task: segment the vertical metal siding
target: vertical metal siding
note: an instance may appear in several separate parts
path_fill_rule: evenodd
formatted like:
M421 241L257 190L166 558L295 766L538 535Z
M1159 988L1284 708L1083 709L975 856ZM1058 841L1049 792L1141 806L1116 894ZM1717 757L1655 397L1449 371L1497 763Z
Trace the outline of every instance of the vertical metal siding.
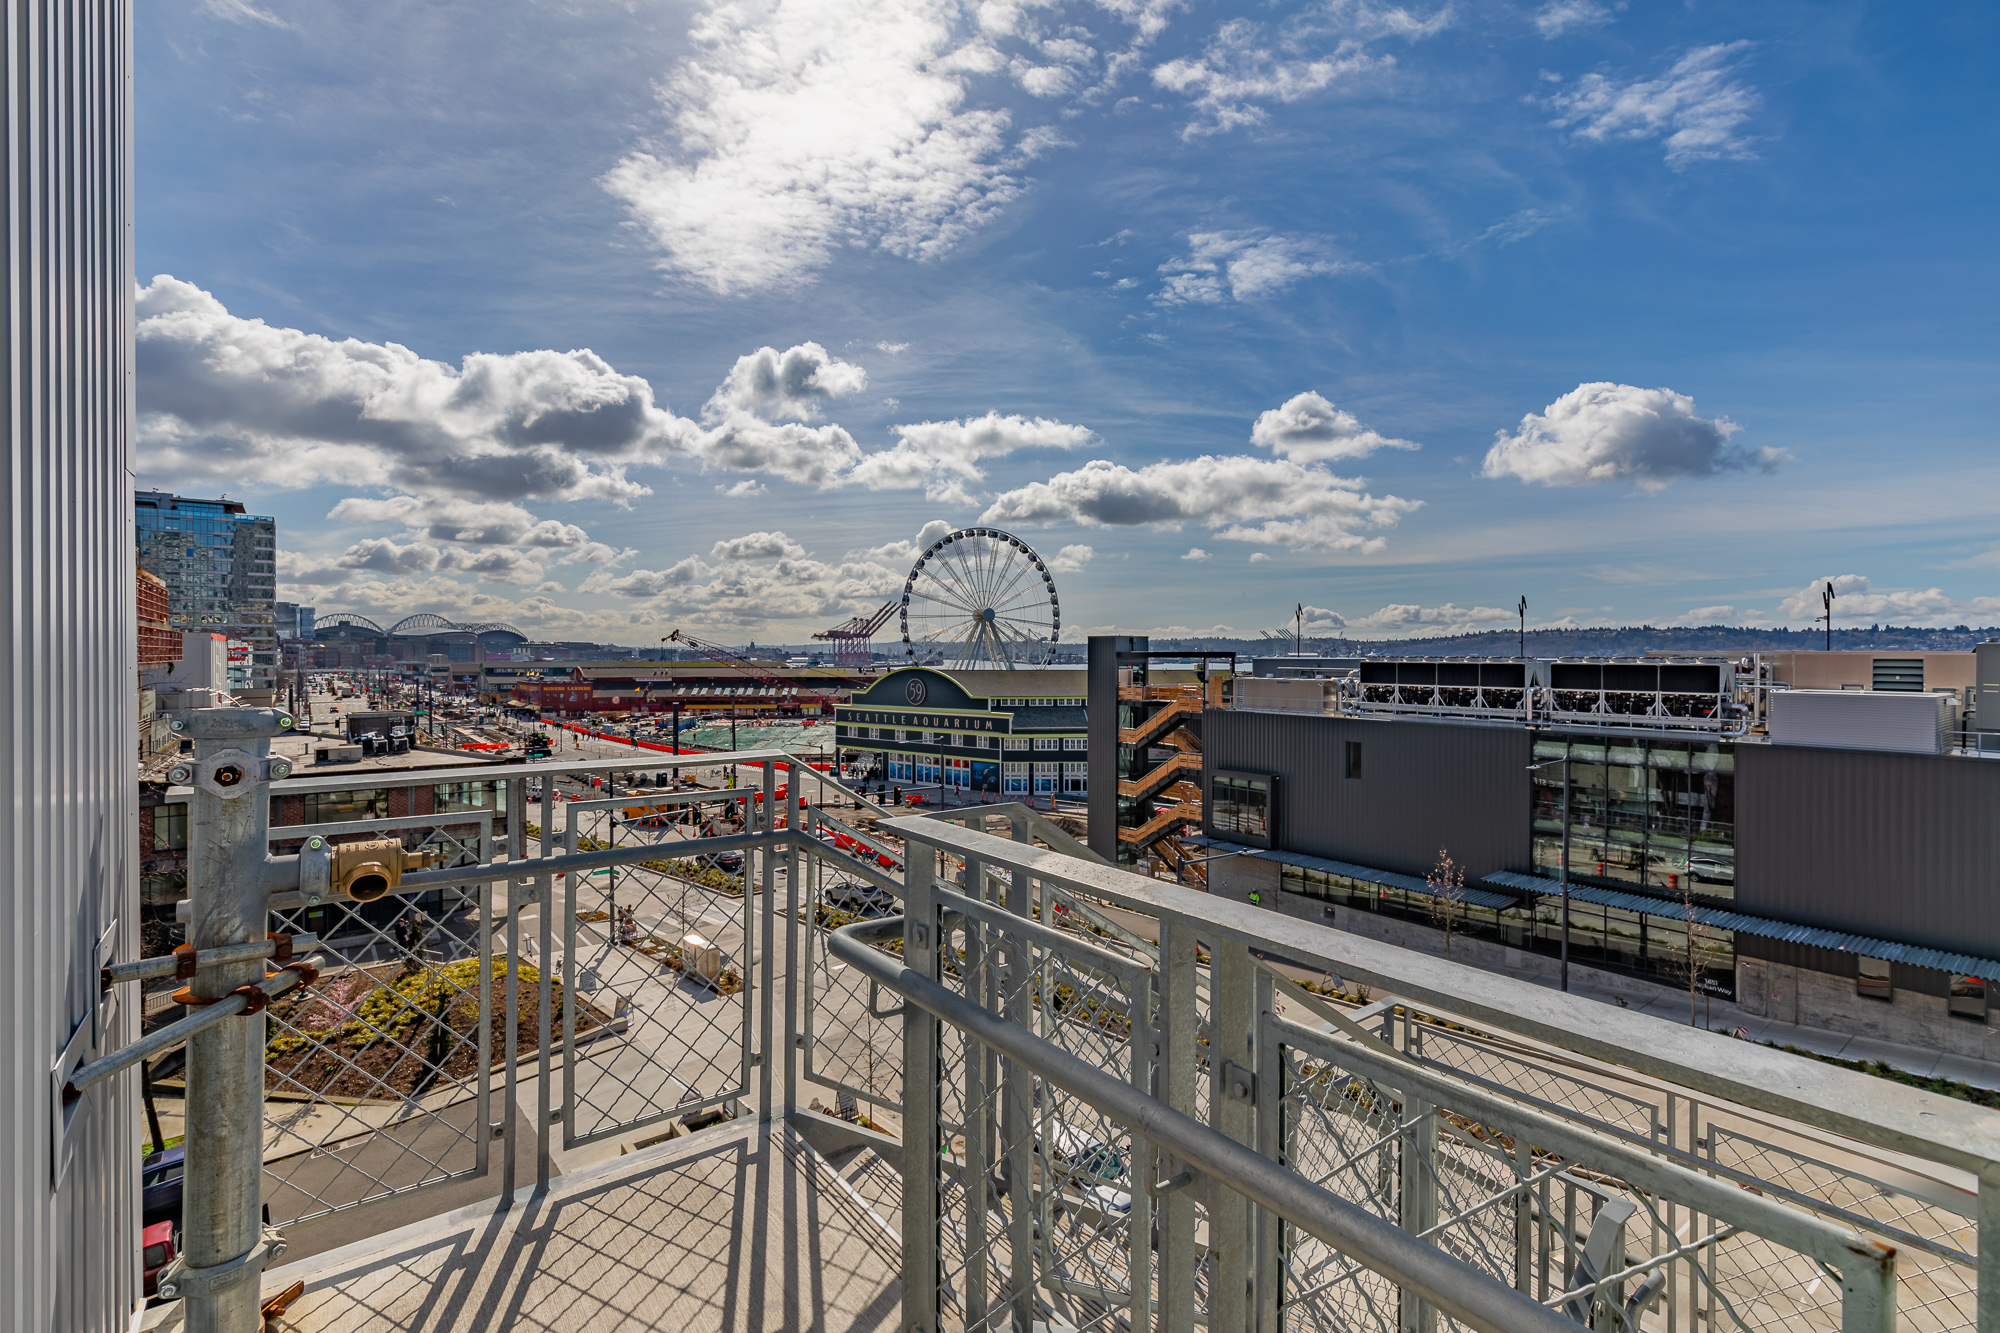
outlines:
M1530 735L1525 729L1208 709L1203 719L1205 772L1230 769L1278 776L1278 845L1285 849L1418 876L1433 867L1440 846L1448 849L1470 879L1498 870L1524 870L1530 865ZM1358 740L1363 746L1362 778L1344 778L1344 743Z
M2000 761L1959 757L1892 754L1817 748L1741 745L1736 748L1737 905L1747 913L1986 957L2000 957L2000 904L1993 885L2000 860Z
M138 1296L137 1106L129 1077L90 1093L60 1189L52 1184L51 1067L77 1027L93 1031L98 938L115 924L120 958L136 954L136 636L131 484L133 283L131 218L130 15L126 0L5 2L6 316L0 321L10 452L0 491L0 609L5 631L0 657L0 928L4 929L6 1018L0 1022L0 1067L9 1082L0 1153L0 1328L108 1331L127 1327ZM126 997L92 1048L106 1050L136 1035L136 997Z

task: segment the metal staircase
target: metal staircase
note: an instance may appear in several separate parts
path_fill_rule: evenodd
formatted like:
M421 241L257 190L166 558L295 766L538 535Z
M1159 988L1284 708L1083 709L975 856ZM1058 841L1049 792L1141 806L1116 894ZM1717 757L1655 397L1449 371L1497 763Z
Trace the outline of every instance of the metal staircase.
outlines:
M1220 681L1201 686L1128 686L1118 691L1121 704L1158 705L1135 727L1118 729L1120 746L1142 751L1165 746L1176 752L1138 777L1118 782L1120 801L1157 804L1142 824L1118 829L1119 840L1137 855L1150 854L1174 870L1181 880L1206 888L1206 868L1185 847L1177 831L1185 824L1202 819L1202 799L1199 777L1202 764L1202 750L1198 724L1203 708L1220 705Z

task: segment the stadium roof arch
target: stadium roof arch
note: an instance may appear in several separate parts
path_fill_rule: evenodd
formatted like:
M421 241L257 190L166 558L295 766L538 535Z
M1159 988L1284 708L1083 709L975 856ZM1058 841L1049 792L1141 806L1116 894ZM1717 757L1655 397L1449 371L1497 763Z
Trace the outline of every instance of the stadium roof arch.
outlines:
M502 622L457 623L435 613L416 613L398 621L385 632L388 637L462 633L479 634L498 631L513 634L525 640L528 636L512 626Z

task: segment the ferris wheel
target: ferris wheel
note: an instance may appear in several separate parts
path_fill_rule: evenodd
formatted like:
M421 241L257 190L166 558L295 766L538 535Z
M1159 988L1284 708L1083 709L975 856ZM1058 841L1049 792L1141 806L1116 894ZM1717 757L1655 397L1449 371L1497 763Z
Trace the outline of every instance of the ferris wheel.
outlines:
M956 530L937 540L921 554L906 581L901 601L901 627L906 656L913 660L937 651L948 664L964 668L1009 669L1048 662L1060 633L1060 610L1054 581L1042 559L1030 546L1008 533L990 527Z

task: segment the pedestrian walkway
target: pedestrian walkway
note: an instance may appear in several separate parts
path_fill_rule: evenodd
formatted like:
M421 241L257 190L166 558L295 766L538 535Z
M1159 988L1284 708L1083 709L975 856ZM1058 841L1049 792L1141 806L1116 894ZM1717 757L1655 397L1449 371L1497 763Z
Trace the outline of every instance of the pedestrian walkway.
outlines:
M1751 1041L1772 1043L1845 1060L1880 1062L1914 1075L1949 1079L1983 1089L2000 1090L2000 1063L1943 1053L1936 1050L1782 1022L1751 1014L1726 1001L1709 1000L1706 1010L1707 1025L1714 1031L1733 1032L1743 1028ZM1626 991L1599 990L1586 984L1572 984L1573 993L1678 1022L1686 1022L1689 1000L1685 991L1656 988L1659 994L1641 999ZM1537 976L1521 976L1522 980L1553 986L1555 981Z
M346 1333L528 1333L612 1333L616 1330L823 1330L827 1333L870 1333L895 1327L901 1316L900 1240L844 1179L791 1129L749 1119L561 1176L542 1196L524 1188L504 1210L498 1200L427 1220L266 1273L261 1282L266 1297L301 1279L306 1291L276 1326L282 1331L339 1329ZM181 1305L159 1306L145 1327L177 1330Z

